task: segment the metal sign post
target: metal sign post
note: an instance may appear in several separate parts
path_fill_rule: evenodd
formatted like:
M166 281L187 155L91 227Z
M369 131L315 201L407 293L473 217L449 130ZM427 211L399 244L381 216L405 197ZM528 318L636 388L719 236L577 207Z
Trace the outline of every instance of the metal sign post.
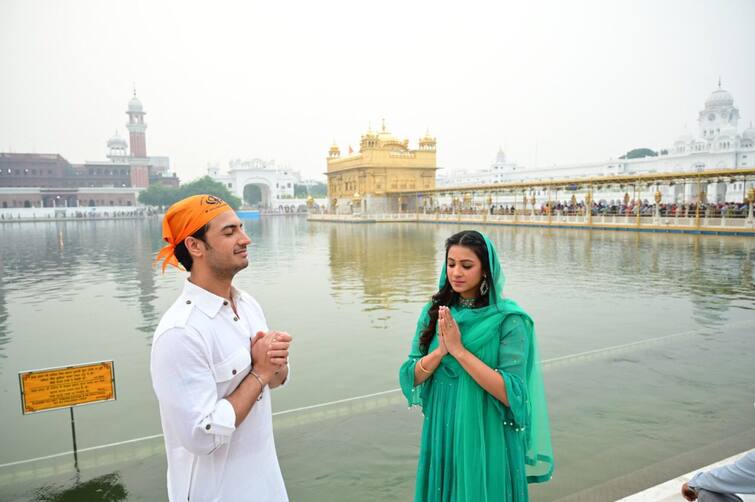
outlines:
M79 471L78 462L77 448L75 428L74 412L73 407L70 407L71 425L73 445L74 462L76 470Z
M112 401L116 399L114 365L113 360L99 362L60 367L19 372L19 379L22 414L28 414L67 408L70 410L71 427L75 468L79 472L74 412L74 407L105 401Z

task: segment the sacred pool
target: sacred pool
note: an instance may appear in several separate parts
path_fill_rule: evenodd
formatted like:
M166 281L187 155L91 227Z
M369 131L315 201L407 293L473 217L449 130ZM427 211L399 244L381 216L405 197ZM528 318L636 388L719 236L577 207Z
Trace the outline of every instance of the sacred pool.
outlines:
M550 412L556 468L552 482L531 488L531 500L613 500L744 450L755 442L755 384L752 379L755 356L755 238L490 226L477 228L488 233L498 248L507 279L504 294L515 299L533 316L539 339ZM32 223L3 223L0 227L0 424L0 500L161 500L165 500L165 461L157 405L149 380L149 351L155 325L182 288L183 274L170 269L164 276L152 268L152 257L161 245L159 219ZM237 276L236 284L258 298L272 327L293 334L290 384L273 392L276 444L289 495L293 501L411 501L422 419L418 409L408 409L398 389L397 372L408 351L419 311L434 289L443 258L443 239L464 227L456 224L406 223L350 224L311 222L300 216L273 216L246 222L252 238L249 268ZM19 371L113 359L118 399L75 408L79 472L74 471L69 410L21 415Z

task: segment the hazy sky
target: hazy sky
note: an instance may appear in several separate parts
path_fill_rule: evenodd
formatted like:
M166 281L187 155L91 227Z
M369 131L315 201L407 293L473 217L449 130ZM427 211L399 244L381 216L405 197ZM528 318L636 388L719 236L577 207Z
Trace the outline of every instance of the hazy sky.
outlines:
M390 131L413 145L427 129L438 138L438 166L450 169L486 168L501 145L513 161L528 167L607 159L639 146L669 147L686 125L694 132L698 112L721 76L724 88L732 93L742 118L740 130L755 118L755 0L572 2L307 1L223 2L4 0L0 4L0 151L60 153L71 162L105 159L105 143L116 129L125 137L125 111L134 83L146 110L148 154L170 156L172 168L186 181L204 174L209 161L226 168L229 159L261 157L289 164L306 176L320 176L325 169L325 155L334 138L344 152L350 144L357 151L360 134L385 118Z

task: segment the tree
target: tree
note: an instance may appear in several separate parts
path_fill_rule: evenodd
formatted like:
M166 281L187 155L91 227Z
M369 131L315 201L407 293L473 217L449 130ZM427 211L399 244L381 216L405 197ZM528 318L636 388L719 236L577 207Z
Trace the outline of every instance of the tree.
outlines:
M154 184L139 193L138 199L141 204L152 206L168 206L179 200L178 189L160 184Z
M235 210L239 208L241 204L240 199L232 195L223 184L214 180L207 175L197 180L180 186L176 188L158 184L151 185L140 193L138 199L140 203L152 206L169 206L182 199L193 195L204 194L209 194L220 198L225 201Z
M294 197L299 198L306 198L308 194L308 189L307 185L299 184L294 184Z
M327 196L327 185L323 183L318 182L312 185L298 184L294 184L294 196L297 198L304 198L310 195L316 198L322 198Z
M632 159L648 157L653 157L658 156L658 153L650 149L646 148L638 148L634 149L619 157L621 159Z
M235 210L241 206L241 200L229 192L226 186L221 183L214 180L208 176L204 177L179 187L178 190L180 194L178 200L194 195L201 194L209 194L220 198L225 201Z

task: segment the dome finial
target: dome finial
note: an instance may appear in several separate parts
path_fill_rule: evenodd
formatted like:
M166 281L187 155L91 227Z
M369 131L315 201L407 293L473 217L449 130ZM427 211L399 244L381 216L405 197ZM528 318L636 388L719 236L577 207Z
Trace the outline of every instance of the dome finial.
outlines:
M721 81L721 77L719 74L718 83L718 88L721 89L722 85Z
M383 117L382 122L382 132L385 132L386 130L385 120Z

